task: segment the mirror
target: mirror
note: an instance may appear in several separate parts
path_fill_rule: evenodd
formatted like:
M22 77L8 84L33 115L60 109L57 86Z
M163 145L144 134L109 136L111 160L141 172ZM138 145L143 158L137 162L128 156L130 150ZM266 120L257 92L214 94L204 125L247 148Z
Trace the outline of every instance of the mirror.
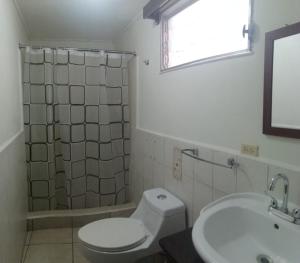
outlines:
M300 138L300 23L291 25L266 33L265 54L265 72L264 95L264 110L263 133L265 134L288 137L295 138Z

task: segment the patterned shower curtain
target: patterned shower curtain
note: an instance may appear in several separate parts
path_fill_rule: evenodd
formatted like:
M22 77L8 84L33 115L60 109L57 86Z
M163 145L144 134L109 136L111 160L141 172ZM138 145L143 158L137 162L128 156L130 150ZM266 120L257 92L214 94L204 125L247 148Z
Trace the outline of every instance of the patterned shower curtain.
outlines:
M23 58L23 87L24 119L26 138L26 148L28 169L29 207L30 211L58 209L70 209L87 208L126 203L128 194L129 142L130 136L128 98L127 63L129 59L128 55L114 54L108 54L104 52L83 52L72 50L46 48L42 49L24 48L22 52Z

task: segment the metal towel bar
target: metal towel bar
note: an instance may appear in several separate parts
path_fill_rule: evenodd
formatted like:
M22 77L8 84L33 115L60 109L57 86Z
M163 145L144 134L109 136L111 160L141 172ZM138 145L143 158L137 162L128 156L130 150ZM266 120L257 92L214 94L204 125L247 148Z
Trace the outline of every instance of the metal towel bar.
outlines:
M236 162L234 158L229 158L227 161L227 165L218 163L204 159L203 159L199 157L199 153L198 149L185 149L181 150L181 153L190 157L197 160L212 164L213 165L214 165L230 169L234 169L238 167L239 165L240 164Z

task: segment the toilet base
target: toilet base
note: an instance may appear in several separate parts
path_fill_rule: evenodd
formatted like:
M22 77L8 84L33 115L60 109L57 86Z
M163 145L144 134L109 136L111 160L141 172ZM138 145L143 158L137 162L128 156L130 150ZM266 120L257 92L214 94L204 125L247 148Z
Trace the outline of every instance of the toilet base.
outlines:
M134 263L143 258L151 255L153 253L148 253L151 251L142 250L128 251L119 253L111 253L99 252L89 248L81 244L80 247L82 254L92 263L121 263L119 262L126 263Z

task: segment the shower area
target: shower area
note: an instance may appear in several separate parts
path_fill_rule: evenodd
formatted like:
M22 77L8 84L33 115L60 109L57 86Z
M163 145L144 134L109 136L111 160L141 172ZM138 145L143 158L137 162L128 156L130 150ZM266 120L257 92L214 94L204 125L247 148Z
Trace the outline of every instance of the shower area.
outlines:
M128 98L128 76L127 63L135 55L127 52L62 48L41 48L22 46L21 50L23 63L23 95L25 138L27 163L28 195L29 211L39 211L63 209L75 209L90 208L123 204L128 202L130 145L130 124Z

